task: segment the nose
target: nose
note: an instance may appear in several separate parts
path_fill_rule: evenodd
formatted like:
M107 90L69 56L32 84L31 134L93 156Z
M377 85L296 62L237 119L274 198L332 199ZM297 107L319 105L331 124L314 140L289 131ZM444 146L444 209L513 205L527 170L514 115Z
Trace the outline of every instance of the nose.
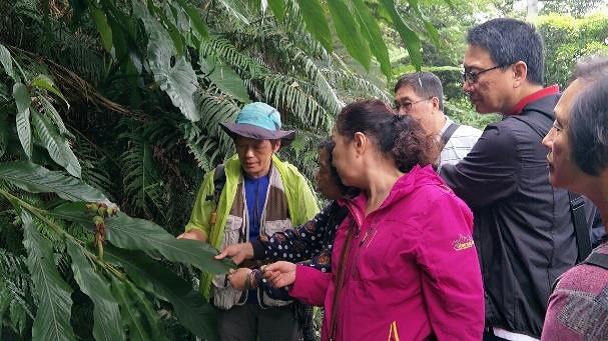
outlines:
M552 127L544 138L543 137L542 144L545 146L550 149L552 148L553 138L554 130L556 130Z
M469 82L465 81L464 80L462 88L464 92L469 93L473 91L473 87Z
M405 108L403 107L401 107L398 112L398 115L403 116L407 115L407 112Z
M253 148L249 147L246 149L245 156L246 158L250 158L254 157Z

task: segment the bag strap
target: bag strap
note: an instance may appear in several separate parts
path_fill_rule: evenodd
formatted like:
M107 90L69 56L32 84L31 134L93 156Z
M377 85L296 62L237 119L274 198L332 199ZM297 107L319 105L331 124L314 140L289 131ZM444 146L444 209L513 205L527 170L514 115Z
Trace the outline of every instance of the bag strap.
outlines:
M340 259L336 276L336 281L333 300L330 324L329 336L330 340L335 340L335 335L337 324L337 311L339 298L342 287L344 283L346 271L348 256L351 244L354 237L355 222L354 217L348 228L346 238L340 254Z
M608 254L604 254L596 252L588 256L582 263L583 264L587 264L597 266L602 268L608 270Z
M454 122L453 121L443 133L441 136L441 142L442 144L441 149L443 149L453 134L458 128L460 125Z
M210 226L214 226L217 220L217 211L219 204L220 197L226 182L225 165L220 163L216 168L214 174L213 181L214 179L214 191L212 196L207 196L205 200L212 200L214 204L214 208L210 215L209 224Z
M582 262L588 257L592 250L589 230L585 215L584 208L585 203L582 196L576 193L568 192L571 216L575 231L578 251L578 262Z

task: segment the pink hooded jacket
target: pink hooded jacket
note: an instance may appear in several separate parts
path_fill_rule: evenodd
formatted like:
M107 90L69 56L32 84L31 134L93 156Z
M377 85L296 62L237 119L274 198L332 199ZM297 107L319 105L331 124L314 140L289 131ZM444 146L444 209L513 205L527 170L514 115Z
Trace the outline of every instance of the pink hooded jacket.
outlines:
M477 254L472 238L473 218L470 210L442 181L429 166L422 168L417 166L397 181L383 204L375 211L365 217L366 197L364 193L347 203L350 213L337 232L332 255L332 275L309 267L297 266L295 283L289 294L309 304L326 307L321 340L328 341L335 284L341 254L348 228L352 226L356 230L346 262L344 283L338 301L335 339L340 341L361 340L432 340L434 335L437 340L480 341L484 326L484 294Z

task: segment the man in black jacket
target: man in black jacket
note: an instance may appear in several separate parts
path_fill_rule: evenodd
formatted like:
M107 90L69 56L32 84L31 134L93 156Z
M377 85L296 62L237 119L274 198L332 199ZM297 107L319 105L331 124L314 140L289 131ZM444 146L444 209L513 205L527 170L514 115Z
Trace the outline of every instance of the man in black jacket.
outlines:
M552 187L548 181L547 150L540 142L554 122L554 108L560 95L557 85L543 88L543 41L532 25L513 19L495 19L475 27L469 31L467 38L468 45L464 59L463 88L479 113L501 113L505 117L499 122L489 125L469 154L458 165L444 165L440 174L454 191L473 209L475 218L474 240L478 250L486 294L486 331L483 340L539 340L552 282L576 262L577 251L573 225L570 216L568 195L566 191Z

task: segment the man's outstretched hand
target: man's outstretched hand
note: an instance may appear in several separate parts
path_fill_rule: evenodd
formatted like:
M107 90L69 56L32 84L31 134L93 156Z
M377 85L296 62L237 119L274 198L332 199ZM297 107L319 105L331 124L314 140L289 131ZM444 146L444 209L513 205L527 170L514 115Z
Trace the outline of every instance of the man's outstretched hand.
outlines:
M215 256L215 260L216 259L220 260L228 257L232 258L233 262L238 265L242 263L243 261L248 259L252 259L254 255L253 252L253 245L249 242L245 243L235 244L226 246L219 255Z

